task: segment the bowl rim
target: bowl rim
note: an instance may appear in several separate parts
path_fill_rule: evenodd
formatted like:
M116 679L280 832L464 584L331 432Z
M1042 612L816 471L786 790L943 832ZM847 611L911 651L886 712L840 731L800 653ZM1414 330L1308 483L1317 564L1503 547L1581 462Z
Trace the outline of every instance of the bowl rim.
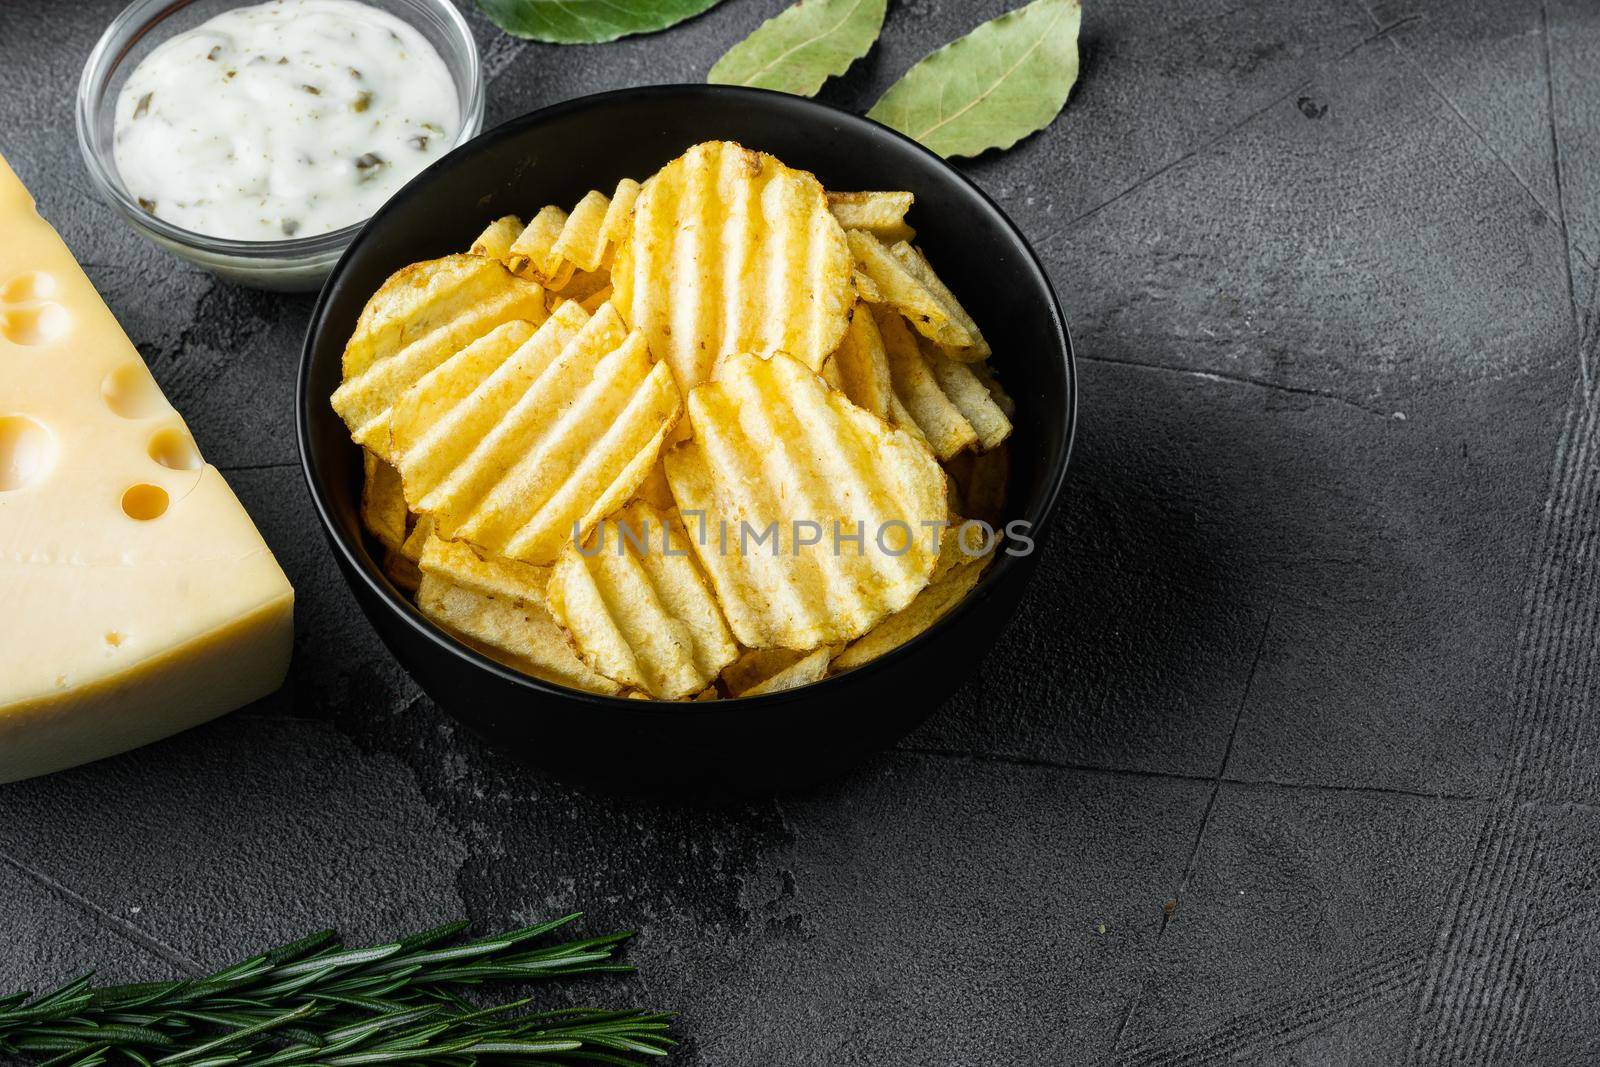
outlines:
M983 189L944 159L906 135L875 121L812 99L767 89L700 83L663 83L587 94L542 107L506 121L457 146L414 177L374 214L338 260L320 291L309 320L296 379L296 437L304 479L322 527L342 559L347 577L354 574L388 610L418 635L457 658L539 696L560 698L607 710L702 716L756 708L769 708L817 698L847 679L857 681L891 669L938 633L953 627L992 593L1001 579L1024 559L1003 552L963 600L914 638L859 667L797 688L767 694L721 698L714 701L643 700L587 692L534 678L490 658L427 619L411 601L398 595L363 562L333 517L326 492L313 468L310 444L310 372L316 341L325 324L334 289L354 254L376 239L388 215L416 183L455 163L459 155L514 136L540 123L600 104L620 102L670 91L745 99L755 106L778 105L830 121L851 124L871 134L895 138L966 187L1000 221L1044 292L1068 386L1063 443L1046 472L1045 490L1029 531L1038 552L1062 494L1077 430L1078 384L1075 355L1069 328L1047 271L1030 243L1003 210Z
M342 252L377 212L339 228L303 237L261 241L216 237L182 227L144 210L126 190L113 160L103 156L91 134L98 109L96 95L109 89L109 82L131 49L168 19L200 0L132 0L110 21L85 60L77 83L74 113L76 140L90 178L99 196L117 208L129 222L164 241L210 254L262 261L301 259ZM430 8L443 20L466 62L464 77L456 86L465 119L451 149L452 153L481 134L487 88L478 44L462 12L449 0L402 0L419 8ZM114 55L110 55L116 35L133 24L132 38ZM238 0L236 7L256 6L265 0Z

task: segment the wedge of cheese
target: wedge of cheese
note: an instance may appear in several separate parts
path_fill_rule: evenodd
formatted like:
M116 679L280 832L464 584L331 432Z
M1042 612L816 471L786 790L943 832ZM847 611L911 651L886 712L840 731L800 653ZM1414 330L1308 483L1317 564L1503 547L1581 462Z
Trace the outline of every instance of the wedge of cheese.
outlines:
M203 461L183 421L162 394L142 360L61 239L36 212L32 197L0 158L0 602L0 784L108 756L171 735L274 691L282 684L291 650L293 589L220 472Z

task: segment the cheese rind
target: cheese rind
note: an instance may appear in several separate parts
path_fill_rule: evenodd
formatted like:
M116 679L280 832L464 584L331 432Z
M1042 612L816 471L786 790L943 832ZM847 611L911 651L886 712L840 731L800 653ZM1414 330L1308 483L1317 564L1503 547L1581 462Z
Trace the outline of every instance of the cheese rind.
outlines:
M0 158L0 440L0 587L6 604L0 629L0 784L105 757L168 736L272 692L283 683L292 641L293 589L219 471L203 462L181 418L164 397L140 357L61 239L37 213L26 189Z

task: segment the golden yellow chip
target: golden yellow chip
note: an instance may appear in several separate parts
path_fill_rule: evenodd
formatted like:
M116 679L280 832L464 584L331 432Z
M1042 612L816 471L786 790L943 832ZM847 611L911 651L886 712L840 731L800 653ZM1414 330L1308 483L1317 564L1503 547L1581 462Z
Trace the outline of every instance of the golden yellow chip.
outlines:
M973 338L973 342L948 342L941 338L929 337L948 347L947 354L960 362L975 362L986 358L992 354L990 347L975 322L962 306L953 293L938 277L922 252L904 241L889 245L889 251L907 273L934 295L953 321L960 326L962 331Z
M524 228L522 220L516 215L507 215L488 224L471 245L469 251L473 254L503 261L509 258L512 245Z
M332 405L350 429L354 440L383 456L389 455L389 416L392 405L413 383L465 346L501 324L516 320L541 321L546 317L541 286L513 276L502 263L476 255L462 254L410 265L389 278L368 303L344 352L344 380L332 397Z
M623 242L632 224L632 216L638 196L642 189L641 183L624 177L618 184L612 195L601 229L608 245L605 261L608 267L616 248Z
M995 448L1008 438L1012 431L1012 424L984 379L995 381L985 364L956 362L945 355L948 350L923 339L921 346L923 357L940 389L976 433L978 450L987 451ZM985 368L984 378L980 378L974 370L979 367Z
M905 216L914 203L913 193L905 191L830 192L826 193L830 209L845 230L858 229L868 231L887 243L913 240L916 231L906 223Z
M983 521L998 528L1004 516L1009 470L1008 446L1003 446L985 453L962 453L945 462L944 466L952 481L952 493L956 496L958 512L970 518Z
M837 672L858 667L899 647L925 631L970 593L993 556L970 558L951 567L934 581L905 609L891 616L858 640L852 643L832 661L832 669Z
M824 378L858 406L887 421L893 421L893 384L883 340L868 303L857 303L852 314L850 325L843 339L825 366Z
M986 360L966 364L975 376L982 382L989 392L994 403L1008 420L1015 419L1016 406L1012 397L1006 393Z
M456 585L436 575L424 572L416 596L417 607L424 615L472 647L506 665L540 679L578 689L604 694L615 694L621 687L589 670L575 654L546 608L539 603L488 596Z
M942 347L915 336L898 313L882 305L870 307L881 337L894 393L937 456L944 460L969 447L986 450L999 446L1012 432L1012 424L984 379L994 381L985 364L963 364L949 359ZM975 368L982 368L984 377L980 378Z
M941 459L946 459L977 443L977 432L959 409L945 393L904 318L896 310L880 305L870 305L882 340L895 394L935 455Z
M729 142L709 142L694 147L648 180L636 201L629 235L618 248L612 272L613 300L627 323L644 330L652 353L671 367L683 392L710 379L718 361L729 354L786 352L814 371L844 336L853 300L851 256L841 227L829 211L824 190L810 173L790 169L772 157Z
M876 304L884 303L885 299L875 282L858 267L853 271L852 284L860 300Z
M547 205L538 212L512 244L507 260L508 266L515 272L553 289L560 289L570 277L575 268L574 264L557 253L555 247L569 219L568 212L555 205Z
M635 494L636 499L642 500L659 510L672 512L676 510L676 503L671 493L671 489L666 477L664 463L658 462L649 472Z
M730 694L736 697L793 688L819 680L826 675L830 660L844 646L825 646L809 652L786 649L746 649L736 661L723 671L721 679Z
M577 270L592 272L602 267L607 241L603 226L610 204L610 199L598 191L591 191L573 208L550 251L561 260L571 263Z
M739 653L704 574L694 558L686 531L676 519L640 500L606 519L582 546L569 545L554 567L549 589L550 611L571 636L581 658L597 673L661 699L683 699L703 691Z
M382 562L383 572L397 588L409 593L414 593L418 587L421 579L421 572L416 563L409 559L401 552L394 550L385 550Z
M434 535L434 523L430 516L418 516L399 551L402 556L413 563L419 563L425 546Z
M731 694L736 696L793 666L811 653L800 650L781 648L765 649L745 649L736 660L725 668L719 678Z
M447 541L431 535L424 544L418 565L423 573L434 574L456 585L486 596L545 604L550 568L499 557L482 555L465 542Z
M391 465L376 456L369 450L363 449L364 479L360 502L360 516L364 527L388 550L398 550L406 538L408 514L398 473Z
M715 380L694 390L688 404L693 437L668 451L665 463L670 485L735 635L746 647L809 649L858 637L884 617L906 606L929 581L938 553L931 531L947 517L945 476L923 444L850 403L799 362L780 354L767 358L739 354L722 361Z
M616 245L626 233L640 184L630 179L620 181L612 198L591 190L569 213L556 205L545 206L512 240L504 257L511 269L579 301L608 282L602 282L581 293L566 292L574 275L607 271Z
M792 665L743 691L739 696L755 696L797 688L820 681L828 675L833 649L825 646L806 654Z
M520 330L510 325L466 348L420 381L397 408L393 431L395 454L411 509L433 517L443 538L468 541L494 554L533 563L551 563L574 537L584 538L600 519L630 499L657 461L662 443L681 412L681 401L665 365L651 363L641 332L627 333L615 310L607 303L591 318L577 303L563 304L534 334L518 341Z
M601 306L609 304L614 291L608 286L579 301L580 307L590 314L595 314Z
M865 230L851 230L847 236L857 269L871 281L861 296L870 302L891 307L903 314L920 333L932 340L960 351L970 362L983 358L991 353L976 325L950 292L934 274L921 255L906 242L889 245Z
M556 292L563 298L582 301L610 287L610 276L608 270L601 268L593 271L583 270L576 270L563 288Z

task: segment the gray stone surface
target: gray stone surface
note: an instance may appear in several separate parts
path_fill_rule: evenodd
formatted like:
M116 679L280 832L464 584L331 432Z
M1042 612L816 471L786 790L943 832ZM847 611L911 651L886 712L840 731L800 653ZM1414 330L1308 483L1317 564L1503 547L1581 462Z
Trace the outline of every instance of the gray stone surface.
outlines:
M372 939L462 913L490 927L584 907L594 927L637 926L640 975L581 995L681 1009L685 1063L1593 1063L1600 1055L1592 976L1600 962L1600 670L1600 408L1593 383L1600 370L1600 10L1589 0L1386 0L1220 5L1193 0L1109 0L1088 5L1083 79L1059 122L1009 152L963 163L1035 240L1069 312L1082 356L1082 428L1066 503L1028 599L977 676L897 750L809 794L727 806L608 796L556 782L480 744L439 713L383 650L337 577L295 468L291 378L311 301L233 290L150 249L90 197L70 132L72 92L82 61L118 0L66 4L0 1L0 150L30 185L282 559L300 592L295 666L284 692L192 734L102 764L0 789L0 990L57 981L90 964L117 978L190 972L327 924ZM732 0L669 33L588 49L513 42L473 13L490 77L490 122L586 91L694 79L782 0ZM1003 2L894 1L881 45L821 96L860 111L920 55L1010 5Z

